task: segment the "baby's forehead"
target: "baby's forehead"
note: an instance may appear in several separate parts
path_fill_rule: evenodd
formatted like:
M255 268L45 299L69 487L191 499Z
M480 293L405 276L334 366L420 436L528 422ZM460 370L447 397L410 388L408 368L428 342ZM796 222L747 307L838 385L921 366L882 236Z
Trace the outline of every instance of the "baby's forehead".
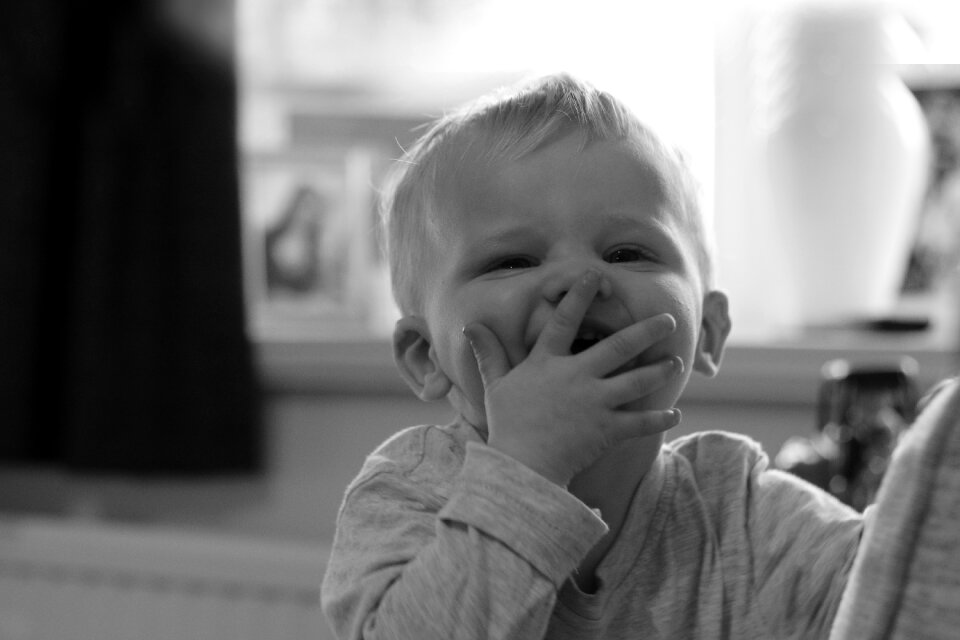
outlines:
M648 183L656 190L658 197L674 208L685 209L690 194L685 168L672 150L658 141L638 137L592 138L585 132L575 131L567 134L543 140L536 147L517 144L512 147L504 146L503 141L494 134L483 132L450 145L448 152L437 157L434 195L441 210L447 206L459 206L482 197L488 192L502 189L504 184L521 182L527 177L538 174L537 163L524 162L549 149L553 155L569 156L573 160L582 155L586 162L601 162L611 159L627 171L636 171L637 180ZM551 171L552 167L543 166L539 171ZM534 169L526 169L532 164Z

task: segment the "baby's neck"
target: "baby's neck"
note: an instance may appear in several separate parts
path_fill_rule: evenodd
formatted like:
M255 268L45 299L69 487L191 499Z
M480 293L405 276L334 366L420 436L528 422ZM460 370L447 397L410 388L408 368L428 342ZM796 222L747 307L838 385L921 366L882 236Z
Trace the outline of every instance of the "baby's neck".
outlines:
M622 443L597 460L594 464L573 478L569 486L569 491L592 509L600 509L606 522L610 524L606 509L611 509L610 516L617 511L625 512L639 483L653 464L659 452L663 439L661 434L643 438L639 438Z
M590 593L596 590L595 570L617 538L624 523L638 485L651 467L659 452L663 437L658 435L626 442L601 458L596 463L573 479L568 490L590 508L599 510L602 518L610 530L587 555L580 564L574 579L582 591Z

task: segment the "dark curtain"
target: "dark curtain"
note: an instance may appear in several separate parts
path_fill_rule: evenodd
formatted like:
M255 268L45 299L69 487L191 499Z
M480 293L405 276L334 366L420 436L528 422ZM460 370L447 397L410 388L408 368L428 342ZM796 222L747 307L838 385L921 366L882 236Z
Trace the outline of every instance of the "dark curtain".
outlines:
M0 464L55 465L81 472L151 474L244 473L259 468L260 440L258 394L244 327L236 137L236 90L231 61L214 56L160 18L160 6L148 0L88 3L51 0L14 0L6 4L0 28L0 264Z

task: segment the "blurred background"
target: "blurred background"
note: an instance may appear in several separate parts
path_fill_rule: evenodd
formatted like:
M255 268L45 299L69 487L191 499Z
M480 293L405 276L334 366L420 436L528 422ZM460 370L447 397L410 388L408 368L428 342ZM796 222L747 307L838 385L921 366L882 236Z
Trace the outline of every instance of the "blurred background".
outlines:
M613 92L684 150L702 183L702 203L717 242L720 286L731 295L735 332L719 378L694 381L684 401L681 431L721 428L749 434L774 454L791 437L813 434L823 363L839 358L866 364L911 361L921 389L957 371L960 208L960 11L948 2L761 2L681 0L672 3L552 0L147 0L85 4L16 1L0 37L0 201L6 226L0 237L0 390L6 421L0 436L0 638L58 638L79 619L90 621L90 637L198 637L190 623L229 637L306 637L318 623L314 601L342 492L372 447L403 426L450 419L448 407L422 403L407 392L393 368L387 339L396 315L378 245L375 207L379 177L428 120L487 91L538 73L567 70ZM141 614L100 614L136 591Z

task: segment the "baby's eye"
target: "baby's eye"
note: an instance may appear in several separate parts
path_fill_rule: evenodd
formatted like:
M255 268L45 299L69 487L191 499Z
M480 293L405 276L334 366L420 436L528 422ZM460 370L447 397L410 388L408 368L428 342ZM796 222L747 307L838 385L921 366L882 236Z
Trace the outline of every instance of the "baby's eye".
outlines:
M638 248L630 247L618 247L607 253L603 258L610 263L620 263L635 262L650 259L650 255Z
M514 270L531 268L537 265L535 261L529 258L520 256L516 256L506 258L496 261L489 266L488 271Z

